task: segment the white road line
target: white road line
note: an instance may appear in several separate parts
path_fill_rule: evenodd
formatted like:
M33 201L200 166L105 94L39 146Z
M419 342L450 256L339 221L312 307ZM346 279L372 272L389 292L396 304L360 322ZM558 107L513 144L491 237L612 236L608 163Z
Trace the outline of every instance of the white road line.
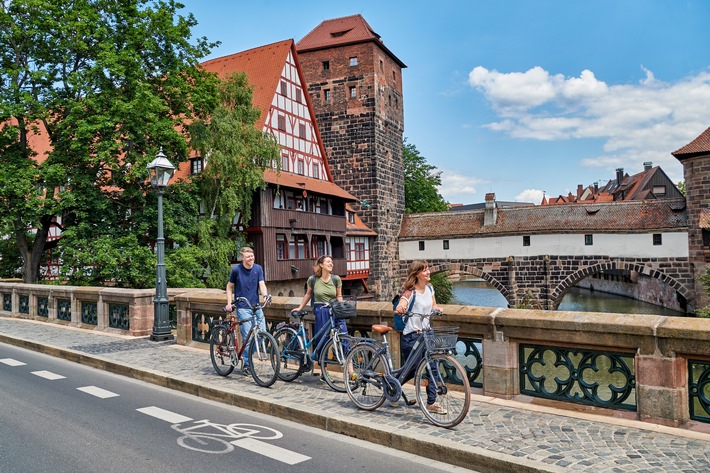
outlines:
M55 380L64 379L67 377L54 373L53 373L49 371L43 370L41 371L35 371L31 373L35 375L49 380Z
M193 419L176 413L159 408L154 406L142 408L137 409L137 411L156 418L163 420L172 424L177 424L185 422L192 421Z
M94 386L86 386L77 388L78 390L99 398L104 399L120 396L119 395L110 391Z
M26 363L10 358L6 358L4 359L0 359L0 363L6 364L6 365L15 367L16 366L22 366L26 365Z
M287 464L292 465L311 459L312 458L259 440L248 438L244 438L230 442L231 444L239 447L262 455Z

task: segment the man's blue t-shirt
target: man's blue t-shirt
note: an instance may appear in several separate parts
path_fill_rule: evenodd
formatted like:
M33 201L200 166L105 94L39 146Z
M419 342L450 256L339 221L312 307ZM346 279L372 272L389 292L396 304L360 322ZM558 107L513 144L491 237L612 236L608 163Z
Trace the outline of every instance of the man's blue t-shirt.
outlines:
M255 264L248 270L241 264L234 266L231 272L229 282L234 283L234 297L244 297L248 299L253 306L259 303L259 282L264 280L263 268L259 264ZM248 309L249 307L244 302L240 301L237 305L238 308Z

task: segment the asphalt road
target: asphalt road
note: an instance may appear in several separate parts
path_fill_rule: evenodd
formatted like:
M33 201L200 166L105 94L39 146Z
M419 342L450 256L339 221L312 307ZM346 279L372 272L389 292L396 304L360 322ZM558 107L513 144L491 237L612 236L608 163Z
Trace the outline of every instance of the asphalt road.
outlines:
M4 344L0 345L0 471L4 473L49 472L56 473L101 472L161 472L227 470L250 473L283 471L296 472L386 471L390 473L428 471L462 472L467 470L358 440L199 398Z

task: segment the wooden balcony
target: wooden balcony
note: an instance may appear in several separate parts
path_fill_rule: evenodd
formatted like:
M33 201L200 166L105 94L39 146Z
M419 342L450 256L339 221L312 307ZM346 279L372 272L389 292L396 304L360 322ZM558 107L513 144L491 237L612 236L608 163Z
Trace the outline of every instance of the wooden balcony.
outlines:
M315 263L314 259L291 259L287 260L280 260L270 261L264 268L266 280L281 280L304 279L309 277L313 272L313 267ZM333 258L334 265L333 274L346 275L346 260L343 258Z

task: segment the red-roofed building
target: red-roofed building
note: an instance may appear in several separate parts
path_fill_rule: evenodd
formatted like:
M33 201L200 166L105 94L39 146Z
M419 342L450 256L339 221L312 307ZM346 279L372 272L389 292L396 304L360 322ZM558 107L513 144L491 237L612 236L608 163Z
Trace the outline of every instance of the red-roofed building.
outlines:
M253 92L253 105L262 111L256 127L274 136L281 149L281 171L266 170L264 176L267 186L255 200L251 222L242 222L238 216L235 222L237 228L246 232L248 240L254 247L257 262L263 265L270 291L275 294L301 295L306 278L312 274L313 260L323 254L333 255L334 272L358 287L359 293L369 274L369 265L363 265L360 259L350 265L348 258L353 253L350 247L362 244L361 235L348 236L348 214L345 204L356 201L355 197L334 183L306 87L293 40L286 40L204 62L201 67L222 77L235 72L245 72ZM210 164L200 156L192 156L189 162L180 163L175 179L187 179ZM365 239L365 249L369 251L369 242Z

